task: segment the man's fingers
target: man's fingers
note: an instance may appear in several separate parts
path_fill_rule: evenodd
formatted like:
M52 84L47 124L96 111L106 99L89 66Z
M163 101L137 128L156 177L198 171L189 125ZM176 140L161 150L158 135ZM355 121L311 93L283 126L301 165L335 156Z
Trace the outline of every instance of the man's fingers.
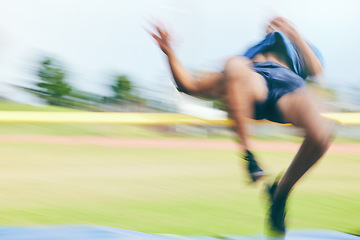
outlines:
M168 36L168 32L166 30L159 27L156 28L159 33L160 37L165 40L166 40L166 39Z
M161 28L158 26L156 26L156 29L157 31L160 35L161 36L164 34L161 32L163 32Z
M152 28L156 29L156 30L162 38L163 35L164 29L164 28L159 26L162 24L155 24L152 20L146 19L148 23L152 26Z
M266 28L266 33L270 33L274 31L275 30L269 23Z
M273 19L270 24L274 25L272 26L281 27L291 27L292 25L288 20L282 17L278 17L274 19Z
M276 17L275 20L279 22L284 22L285 20L285 18L281 17Z
M160 37L153 33L152 36L159 44L161 40L161 38Z
M159 26L152 21L154 20L151 20L147 18L146 17L146 21L152 28L157 29L158 27Z
M167 31L164 32L162 29L154 24L153 25L154 27L159 34L161 36L156 35L154 32L150 30L145 27L142 28L157 41L159 42L160 41L166 38L168 35Z
M281 25L280 21L279 21L276 19L275 19L271 21L270 26L275 27L279 27Z
M169 34L167 30L164 30L164 35L166 38L169 37Z
M152 36L154 33L150 30L144 26L142 26L142 27L148 34Z
M161 21L158 17L152 16L151 18L153 19L149 20L151 19L146 19L149 24L156 30L157 36L157 40L159 40L159 39L167 41L167 40L170 36L170 35L166 29L164 25L163 21ZM149 32L148 30L147 32Z
M273 19L270 23L272 25L278 27L282 26L288 23L288 22L285 18L281 17L277 17Z
M150 35L158 42L162 39L150 30L145 27L142 28Z
M285 18L281 17L275 17L272 21L280 22L284 22L287 20Z

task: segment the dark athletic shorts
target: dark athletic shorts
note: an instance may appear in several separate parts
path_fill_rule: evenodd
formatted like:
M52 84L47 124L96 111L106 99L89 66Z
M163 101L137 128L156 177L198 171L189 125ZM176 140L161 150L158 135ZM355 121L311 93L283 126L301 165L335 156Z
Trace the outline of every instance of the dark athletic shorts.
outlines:
M266 119L275 122L281 123L285 123L278 111L276 107L277 101L284 95L304 86L305 84L304 79L302 78L291 70L274 62L267 61L269 62L253 62L253 70L263 76L266 81L268 89L268 95L267 99L263 102L257 103L255 105L255 119L259 120Z

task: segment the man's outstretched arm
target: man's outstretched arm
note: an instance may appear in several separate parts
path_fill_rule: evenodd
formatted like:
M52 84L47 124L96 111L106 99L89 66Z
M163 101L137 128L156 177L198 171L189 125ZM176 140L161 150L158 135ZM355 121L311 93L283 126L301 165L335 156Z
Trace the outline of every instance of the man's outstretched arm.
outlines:
M177 57L169 42L170 35L166 30L159 27L160 26L155 26L156 30L158 34L150 32L152 36L156 41L163 52L166 54L170 68L172 74L177 85L179 90L190 94L194 94L209 95L216 85L223 77L221 73L215 73L207 75L206 77L200 80L195 79L185 68Z
M259 167L252 153L248 150L249 148L246 133L245 119L246 111L242 103L242 99L246 102L245 96L240 91L242 88L239 81L237 81L236 77L231 80L227 79L225 80L224 73L212 73L204 77L199 81L192 76L184 67L176 56L168 41L169 35L167 31L155 25L158 35L154 33L150 33L157 42L159 46L167 56L170 68L176 83L181 90L195 95L210 96L215 96L217 97L227 95L226 97L230 112L232 113L232 117L235 122L235 128L243 153L243 157L248 163L248 171L252 181L254 182L265 175L264 171ZM243 67L249 67L241 61ZM246 70L254 74L250 69ZM229 77L228 71L226 71L228 76ZM249 93L246 90L245 93Z

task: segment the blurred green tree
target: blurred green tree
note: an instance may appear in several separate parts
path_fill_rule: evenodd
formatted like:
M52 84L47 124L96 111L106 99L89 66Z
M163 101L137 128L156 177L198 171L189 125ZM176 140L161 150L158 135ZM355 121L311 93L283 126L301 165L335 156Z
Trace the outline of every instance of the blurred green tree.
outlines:
M52 105L72 107L74 102L71 98L72 87L67 83L65 82L66 72L63 68L52 59L50 58L45 58L40 64L35 73L40 81L35 83L36 88L31 88L19 86L18 87L39 97L45 100L47 104Z
M123 75L118 75L120 76L115 76L115 83L111 87L113 91L114 96L112 97L115 99L125 101L123 100L128 101L132 99L132 95L131 91L133 88L133 86L127 76Z
M136 88L129 79L126 75L116 75L114 78L114 82L111 88L113 91L113 95L111 98L115 103L126 104L140 104L145 102L145 100L139 96L139 94Z
M52 59L47 58L41 62L40 67L37 72L37 77L38 75L40 81L35 85L40 88L37 95L45 100L48 104L53 105L67 105L65 102L64 97L69 96L72 90L70 85L64 81L66 74L65 70L60 66Z

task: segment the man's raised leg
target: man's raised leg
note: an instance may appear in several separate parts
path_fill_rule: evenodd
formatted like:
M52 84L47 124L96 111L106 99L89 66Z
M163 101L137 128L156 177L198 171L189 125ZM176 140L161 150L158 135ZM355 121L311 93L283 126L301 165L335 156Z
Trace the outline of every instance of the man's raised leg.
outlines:
M322 118L307 95L304 89L300 89L296 91L285 95L278 101L277 106L285 120L291 123L295 126L304 129L305 133L305 138L301 147L283 176L277 186L274 186L271 196L272 206L271 204L269 215L271 227L279 233L285 233L284 219L285 215L285 207L286 201L293 187L300 178L322 157L329 147L332 139L332 125L329 121Z

